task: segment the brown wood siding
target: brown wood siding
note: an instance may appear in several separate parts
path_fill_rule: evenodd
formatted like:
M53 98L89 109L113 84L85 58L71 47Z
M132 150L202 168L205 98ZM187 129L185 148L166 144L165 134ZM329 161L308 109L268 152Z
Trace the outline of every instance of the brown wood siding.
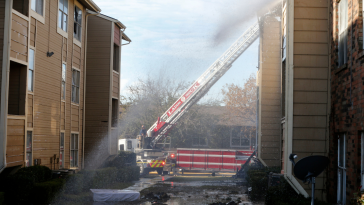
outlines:
M113 97L115 98L119 98L119 74L114 72L113 73Z
M66 114L65 112L66 108L65 110L65 104L67 103L63 102L61 104L61 130L65 130L66 129L65 126L65 118Z
M68 44L67 43L68 39L67 38L63 38L64 41L63 44L62 56L63 56L62 60L65 62L67 62L67 58Z
M23 119L8 119L7 132L7 140L6 157L7 167L10 167L24 164L25 138L25 120Z
M329 50L328 37L329 28L327 23L329 19L328 8L328 0L319 1L295 0L294 33L294 77L293 89L294 94L293 109L293 136L292 153L296 153L300 159L312 155L323 155L327 156L328 148L326 145L326 138L328 115L328 104L327 99L328 95L329 57ZM321 200L326 200L325 179L326 172L323 172L320 176L316 178L316 196ZM311 190L305 185L301 184L310 195Z
M73 47L74 45L73 50L73 67L80 68L81 60L81 48L78 46L74 44Z
M36 47L35 46L36 30L36 22L35 18L31 17L30 33L30 46Z
M10 56L17 59L22 61L27 62L28 48L28 23L29 22L24 19L13 13L12 16L12 21L11 42L11 46Z
M71 115L72 121L72 127L71 131L76 132L80 131L79 128L80 128L79 123L79 116L80 118L79 111L79 106L73 105L72 106L72 117Z
M27 114L27 126L28 128L32 128L33 126L33 106L34 108L33 103L33 96L32 94L28 94L28 98L27 103L28 107Z
M261 61L259 73L260 73L259 96L260 112L259 125L261 141L261 157L268 166L278 166L281 164L280 155L280 142L281 116L280 112L281 108L281 69L280 46L280 23L274 16L268 16L264 18L263 30L261 38Z
M58 1L46 1L45 12L45 24L38 22L36 24L36 43L34 93L34 114L33 145L33 159L42 159L42 164L51 168L50 159L55 153L58 159L60 151L59 148L60 130L64 131L65 135L64 162L64 168L70 168L70 139L72 130L78 130L80 142L79 147L79 168L81 168L82 160L82 116L79 112L75 113L71 110L72 65L80 69L80 98L79 109L83 109L83 74L84 46L83 41L81 48L73 44L73 23L74 1L68 1L69 8L68 39L57 33L57 23ZM62 64L63 60L66 64L66 93L65 100L61 102L61 84ZM83 10L82 42L85 37L85 10ZM74 115L80 116L75 125L71 120L75 120ZM47 51L55 52L52 57L47 57ZM78 64L74 65L75 57L76 54Z
M97 160L104 160L108 155L108 131L110 123L109 120L110 115L109 111L110 93L110 80L112 69L110 63L112 55L111 51L112 41L112 24L110 21L94 16L90 16L89 19L88 29L87 64L87 80L85 117L86 123L85 132L85 165L92 167ZM102 147L98 151L97 147Z
M118 45L119 47L120 45L120 29L115 23L114 26L114 43Z

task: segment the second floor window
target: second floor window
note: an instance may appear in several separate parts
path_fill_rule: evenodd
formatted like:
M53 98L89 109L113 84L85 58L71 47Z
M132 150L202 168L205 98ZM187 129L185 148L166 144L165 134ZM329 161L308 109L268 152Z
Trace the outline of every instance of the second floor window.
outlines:
M80 73L79 71L74 69L72 72L72 102L78 104L79 102L79 93L80 77Z
M338 66L340 67L345 64L347 63L347 55L348 31L347 26L348 28L348 1L346 0L341 0L339 4L339 13L338 32L339 30L338 37Z
M31 9L42 16L43 16L43 6L44 0L32 0L31 3Z
M62 64L62 86L61 84L62 88L61 95L62 95L61 99L64 100L65 100L66 80L66 64Z
M74 18L74 38L75 38L81 42L82 20L82 10L80 9L76 6L75 5Z
M28 91L29 91L33 92L34 78L34 53L35 53L33 49L30 49L29 52L29 64L28 68L29 66L28 75Z
M58 27L59 27L63 30L67 32L68 16L68 0L59 0L59 4L58 19Z

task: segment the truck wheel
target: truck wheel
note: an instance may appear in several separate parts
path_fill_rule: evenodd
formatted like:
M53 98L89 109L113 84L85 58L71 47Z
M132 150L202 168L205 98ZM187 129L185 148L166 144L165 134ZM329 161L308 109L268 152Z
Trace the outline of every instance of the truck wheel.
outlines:
M143 166L143 170L142 174L145 175L149 174L149 170L150 171L148 168L144 168Z

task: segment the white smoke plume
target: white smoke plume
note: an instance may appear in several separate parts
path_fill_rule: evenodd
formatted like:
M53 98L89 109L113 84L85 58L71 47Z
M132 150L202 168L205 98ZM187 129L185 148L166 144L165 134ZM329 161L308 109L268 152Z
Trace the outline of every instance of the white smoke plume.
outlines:
M231 35L236 28L252 20L257 19L257 15L267 12L269 12L269 10L282 2L282 0L242 0L238 3L228 7L229 11L224 13L221 17L220 25L215 35L214 36L214 40L216 45L227 39L228 36Z

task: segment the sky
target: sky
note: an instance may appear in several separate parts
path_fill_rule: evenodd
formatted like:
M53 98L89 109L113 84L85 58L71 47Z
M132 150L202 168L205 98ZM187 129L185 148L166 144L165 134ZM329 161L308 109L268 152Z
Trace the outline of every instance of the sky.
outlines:
M223 54L237 38L256 21L255 8L267 3L268 0L247 1L237 0L173 0L134 0L130 1L118 0L93 0L102 9L101 13L117 19L127 27L125 32L132 41L130 44L122 47L121 62L121 95L127 95L127 86L135 83L139 78L154 77L162 73L175 80L195 81L218 57ZM226 83L234 83L242 86L247 78L252 74L256 75L258 63L258 50L259 44L257 40L248 49L233 65L231 69L211 88L205 99L213 98L217 99L221 98L221 90Z

